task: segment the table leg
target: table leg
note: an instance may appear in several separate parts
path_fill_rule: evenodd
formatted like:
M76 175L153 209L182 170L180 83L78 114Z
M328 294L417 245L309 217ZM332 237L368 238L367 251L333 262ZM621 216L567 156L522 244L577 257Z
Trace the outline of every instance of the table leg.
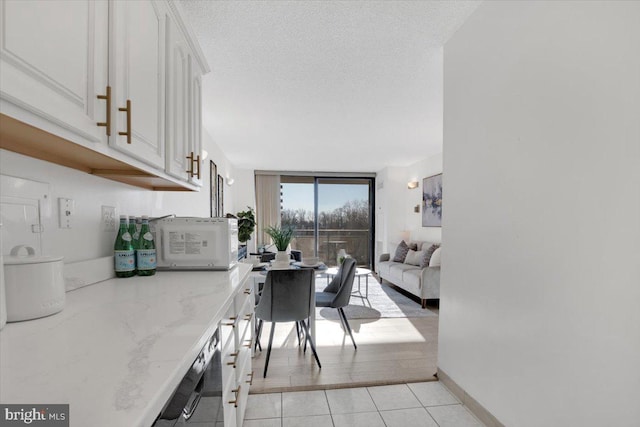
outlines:
M368 280L369 274L366 275L365 284L365 298L368 299Z

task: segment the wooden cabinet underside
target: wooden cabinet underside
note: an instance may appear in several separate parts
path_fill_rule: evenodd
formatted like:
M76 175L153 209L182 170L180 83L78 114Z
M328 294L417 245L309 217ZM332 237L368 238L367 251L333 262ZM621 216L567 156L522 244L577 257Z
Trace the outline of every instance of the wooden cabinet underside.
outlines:
M163 177L158 177L151 172L128 164L101 153L82 146L0 113L0 148L82 171L87 173L139 187L156 191L192 191L196 189L192 186L188 186L183 182Z

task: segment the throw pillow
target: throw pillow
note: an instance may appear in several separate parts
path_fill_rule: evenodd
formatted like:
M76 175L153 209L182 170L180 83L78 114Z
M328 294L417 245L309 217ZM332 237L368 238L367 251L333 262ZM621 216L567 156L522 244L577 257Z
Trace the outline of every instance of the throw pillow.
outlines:
M432 267L441 266L441 247L438 247L432 256L428 267Z
M440 246L439 244L434 244L425 251L423 256L420 261L420 264L419 264L421 268L425 268L431 266L430 262L435 252Z
M408 253L404 263L410 265L419 266L424 255L423 251L417 251L409 250L409 253Z
M406 264L411 264L414 262L415 258L416 251L409 249L403 263Z
M404 261L410 248L404 240L402 240L396 249L393 260L395 262L404 263Z

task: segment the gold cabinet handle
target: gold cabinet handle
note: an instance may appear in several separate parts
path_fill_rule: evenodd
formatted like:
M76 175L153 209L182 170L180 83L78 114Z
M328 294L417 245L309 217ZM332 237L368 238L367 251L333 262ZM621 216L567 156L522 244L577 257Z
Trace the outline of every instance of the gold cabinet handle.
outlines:
M254 374L254 372L253 371L246 375L250 378L248 381L245 382L248 383L250 385L252 385L253 378Z
M244 347L251 348L252 348L253 344L253 340L251 338L250 340L246 340L244 341L248 344L244 344Z
M234 368L236 368L237 360L239 353L240 352L235 352L228 355L233 357L233 361L231 362L227 362L227 365L231 366Z
M250 313L245 315L244 320L249 321L252 319L253 315L253 313Z
M245 289L244 292L244 294L249 295L251 294L251 289Z
M200 154L198 154L196 159L197 171L197 179L201 179L201 167Z
M119 135L123 136L127 136L127 144L131 144L131 135L132 137L131 128L131 117L132 113L131 108L131 101L127 99L126 103L126 107L121 107L120 106L119 111L124 112L126 112L127 116L127 119L126 132L119 132Z
M241 387L239 384L237 389L233 389L232 391L235 395L235 399L229 401L229 404L234 404L234 407L238 408L238 397L240 393Z
M106 122L97 122L97 126L102 127L106 127L106 135L109 136L111 135L111 86L106 86L106 95L97 95L97 98L101 100L106 100Z
M188 161L189 159L189 166L187 171L188 176L192 177L194 176L193 167L193 157L194 153L192 151L186 158Z

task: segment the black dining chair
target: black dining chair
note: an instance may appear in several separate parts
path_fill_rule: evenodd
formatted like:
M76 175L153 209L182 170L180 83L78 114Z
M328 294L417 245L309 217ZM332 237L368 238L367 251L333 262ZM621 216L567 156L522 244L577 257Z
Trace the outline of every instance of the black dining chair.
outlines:
M303 330L306 342L308 340L319 368L322 367L316 351L315 345L309 331L309 326L306 320L310 317L311 313L314 309L315 271L310 269L293 269L289 270L270 270L267 275L259 302L255 309L256 318L259 319L258 340L264 322L271 322L271 327L263 377L266 377L276 322L296 322Z
M348 331L355 349L357 348L352 332L343 308L349 304L356 271L356 261L352 258L346 258L341 265L336 275L326 288L321 292L316 292L315 299L315 303L316 307L329 307L337 309L341 322L345 330Z
M290 255L293 260L297 262L301 262L302 260L302 251L292 249L290 252Z

